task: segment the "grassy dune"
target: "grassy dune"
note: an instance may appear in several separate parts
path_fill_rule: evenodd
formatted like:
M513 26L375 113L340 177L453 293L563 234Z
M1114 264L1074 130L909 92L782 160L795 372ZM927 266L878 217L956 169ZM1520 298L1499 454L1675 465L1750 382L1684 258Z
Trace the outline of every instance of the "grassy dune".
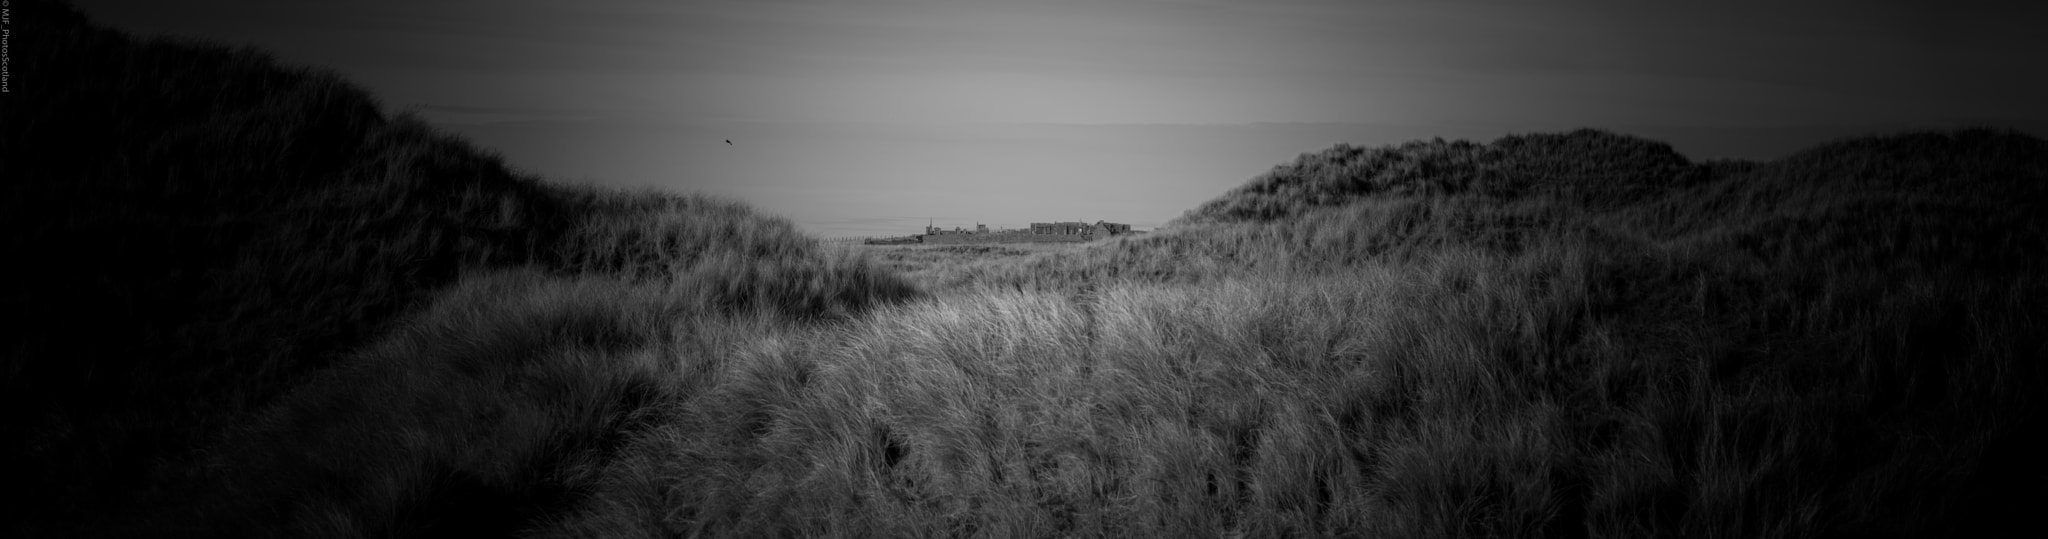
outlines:
M1043 253L1066 252L1085 248L1087 244L1075 242L1027 243L976 245L872 245L856 244L840 246L844 250L865 255L880 267L903 277L925 289L936 290L957 283L962 270L973 266L1002 265Z
M22 93L1 101L6 247L26 274L6 298L30 317L5 342L4 412L11 485L35 496L0 513L8 536L818 536L1973 537L2024 525L2048 497L2042 430L2048 260L2048 142L2012 132L1973 130L1845 139L1770 162L1690 162L1661 143L1594 130L1368 148L1339 146L1286 163L1149 234L1060 248L830 248L736 202L656 193L623 193L545 183L408 115L388 116L371 97L330 74L278 65L259 52L191 42L139 40L92 25L63 5L21 0L14 64Z
M11 331L6 348L3 410L12 485L39 495L2 509L10 535L65 535L81 526L99 535L152 529L126 516L201 495L212 454L238 455L231 462L264 462L234 440L291 438L293 434L229 435L264 417L297 417L296 406L340 407L387 419L428 410L381 392L292 400L331 372L398 352L373 352L421 325L455 324L494 338L514 337L483 321L445 320L416 314L462 294L459 284L510 271L534 280L645 286L719 316L770 316L796 326L849 317L870 306L915 296L913 287L852 254L827 250L785 221L755 216L742 204L693 196L613 192L545 183L408 115L386 116L371 96L329 73L278 65L259 51L177 40L142 40L91 25L67 5L20 1L12 67L22 82L5 101L4 149L6 251L15 254L25 284L8 290L8 305L31 315ZM357 485L380 472L312 459L301 463L327 473L258 468L257 475L299 478L258 492L333 491L351 507L386 507L362 529L405 525L390 512L392 491L451 487ZM283 510L219 514L264 530L312 521ZM459 361L455 350L399 361L442 383L436 362ZM335 434L278 427L314 437L277 446L282 455ZM414 476L454 474L443 464L398 466ZM419 445L343 446L336 451L414 451ZM333 419L355 433L370 419ZM558 316L547 308L525 306L526 317ZM568 324L565 339L596 326ZM524 345L471 343L490 351ZM579 427L545 436L579 437ZM218 491L231 499L242 485Z
M2038 281L1832 279L1807 294L1776 276L1748 274L1707 255L1558 241L1510 255L1452 248L1400 264L1361 264L1319 275L1258 273L1170 283L1106 280L1079 294L980 287L885 310L826 344L769 350L774 356L734 364L732 392L688 401L673 422L639 438L637 464L613 471L621 480L559 525L560 535L725 534L749 535L1012 536L1769 536L1966 535L2025 518L2024 506L2043 498L2037 441L2040 330Z
M884 309L820 342L746 350L712 397L685 401L672 422L641 437L610 485L542 533L920 536L1973 536L2023 522L2048 485L2039 454L2044 319L2042 204L2048 145L2027 135L1978 130L1847 140L1769 163L1690 163L1654 142L1595 131L1507 138L1490 144L1421 142L1381 149L1332 148L1253 180L1151 235L1044 253L975 253L985 259L918 267L935 298ZM1560 164L1571 151L1621 163ZM1600 175L1618 176L1624 188L1603 192Z

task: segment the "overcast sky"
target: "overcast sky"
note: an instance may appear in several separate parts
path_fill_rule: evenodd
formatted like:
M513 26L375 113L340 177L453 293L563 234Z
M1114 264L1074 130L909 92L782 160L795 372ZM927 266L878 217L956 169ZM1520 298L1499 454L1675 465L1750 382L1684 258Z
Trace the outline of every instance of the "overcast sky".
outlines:
M560 181L709 193L743 200L824 236L910 234L933 218L943 226L1022 226L1031 221L1106 220L1151 228L1277 164L1340 142L1375 146L1431 136L1484 142L1511 133L1596 127L1665 140L1693 158L1768 158L1839 135L1970 125L2009 126L2040 134L2048 122L2046 2L1689 2L1570 2L1090 0L729 0L346 0L74 1L95 20L130 32L192 36L267 49L282 61L331 67L375 93L392 112L411 111L502 154L515 166Z

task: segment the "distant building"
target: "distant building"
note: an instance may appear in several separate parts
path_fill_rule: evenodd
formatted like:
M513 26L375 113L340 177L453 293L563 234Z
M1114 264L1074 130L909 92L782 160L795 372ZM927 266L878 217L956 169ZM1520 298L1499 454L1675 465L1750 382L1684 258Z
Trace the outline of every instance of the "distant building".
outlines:
M1102 236L1124 234L1130 233L1131 228L1129 224L1098 221L1092 224L1080 222L1031 223L1030 233L1037 235L1089 235Z
M1039 223L1033 222L1031 226L1032 233L1043 235L1071 235L1084 233L1088 227L1086 223L1076 222L1065 222Z
M1131 225L1122 223L1070 221L1066 222L1032 223L1025 229L992 229L986 224L977 223L972 230L959 227L946 229L929 222L922 233L908 237L923 243L1083 242L1132 233ZM896 239L869 241L869 243L897 243Z

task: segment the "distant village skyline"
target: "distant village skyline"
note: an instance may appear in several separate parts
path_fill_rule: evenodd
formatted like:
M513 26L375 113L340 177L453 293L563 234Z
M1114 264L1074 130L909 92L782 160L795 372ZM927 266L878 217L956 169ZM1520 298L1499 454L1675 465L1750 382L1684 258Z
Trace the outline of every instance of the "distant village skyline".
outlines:
M1023 224L1005 223L993 223L977 220L967 225L941 223L937 218L926 219L928 224L924 229L972 230L982 227L991 231L1000 230L1026 230L1031 229L1033 225L1052 223L1086 223L1107 222L1119 224L1127 224L1104 219L1083 219L1040 221L1035 221Z

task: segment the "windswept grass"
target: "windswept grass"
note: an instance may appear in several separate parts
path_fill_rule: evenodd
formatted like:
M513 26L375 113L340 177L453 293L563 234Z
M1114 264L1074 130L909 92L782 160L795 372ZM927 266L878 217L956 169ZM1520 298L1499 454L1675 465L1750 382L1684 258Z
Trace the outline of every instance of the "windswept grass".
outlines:
M1549 241L1516 255L1449 249L1412 264L1358 266L1349 274L1165 284L1113 281L1083 295L983 289L877 311L872 321L837 334L833 343L750 350L706 397L681 406L674 421L640 436L594 501L555 524L560 535L1205 536L1778 536L1951 535L2022 519L2021 500L2039 500L2039 465L2024 458L2041 403L2028 395L2045 341L2030 305L2047 291L2038 280L1985 283L1937 281L1897 294L1883 281L1835 282L1836 303L1817 306L1801 295L1748 295L1783 277L1729 271L1707 253ZM1644 297L1696 283L1685 298Z
M901 276L925 290L941 290L958 281L960 272L967 268L981 266L1004 266L1045 253L1062 253L1085 248L1089 244L1076 242L1026 243L975 245L876 245L854 244L840 247L850 252L865 254L879 267Z
M68 6L22 0L17 62L24 94L3 101L6 197L0 221L27 277L6 297L31 317L6 344L3 421L16 490L35 494L5 510L8 536L1085 536L1976 537L2023 527L2048 496L2043 442L2048 286L2048 142L2012 132L1972 130L1839 140L1774 162L1688 162L1661 143L1594 130L1371 148L1340 146L1279 167L1149 235L1050 248L832 248L730 200L549 185L409 116L386 117L371 97L328 73L279 66L259 52L177 41L140 41L90 25Z
M1272 219L1190 220L1156 233L1075 249L965 264L940 279L937 298L882 310L822 343L747 349L710 398L683 404L674 421L639 438L590 503L562 517L546 535L1215 536L1972 536L2026 523L2024 508L2048 498L2039 439L2047 330L2035 307L2048 297L2038 213L2048 149L2038 139L1986 130L1851 141L1768 164L1716 163L1672 170L1662 193L1627 193L1622 204L1583 184L1504 197L1481 192L1369 195Z
M340 367L315 375L227 435L154 502L162 516L150 521L122 523L131 533L176 531L234 536L286 536L499 535L511 532L531 514L565 502L620 439L656 419L653 405L684 389L688 366L673 359L670 322L693 307L662 294L660 287L597 279L566 281L522 272L466 279Z
M371 96L328 72L279 65L260 51L169 39L140 40L92 25L68 5L21 1L12 67L24 82L4 106L1 225L10 230L0 247L20 261L23 284L6 292L9 305L31 316L10 331L0 388L0 428L10 441L3 456L19 466L11 484L38 495L2 510L9 535L63 535L81 523L144 510L141 494L160 489L207 444L326 370L345 364L464 278L518 268L560 279L615 279L646 283L724 316L776 316L801 321L843 320L872 305L908 299L916 289L854 255L830 252L783 221L754 215L741 204L702 197L623 193L553 185L508 168L499 158L403 114L388 119ZM326 488L291 482L278 488Z

